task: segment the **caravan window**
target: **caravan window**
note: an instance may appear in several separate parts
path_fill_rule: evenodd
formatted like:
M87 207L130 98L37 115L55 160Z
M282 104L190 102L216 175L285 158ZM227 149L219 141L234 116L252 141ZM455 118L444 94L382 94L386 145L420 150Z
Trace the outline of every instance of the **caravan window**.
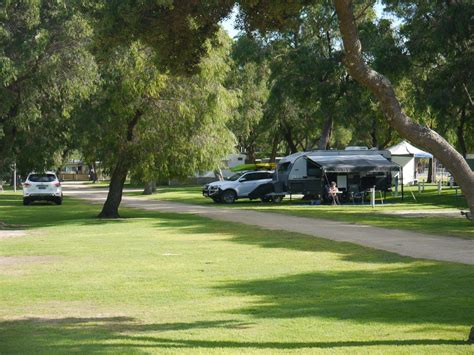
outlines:
M308 159L307 162L307 176L310 177L317 178L321 178L322 176L322 172L320 168L314 163Z
M278 168L278 172L281 173L286 173L284 172L288 171L290 164L290 162L286 162L286 163L279 164Z

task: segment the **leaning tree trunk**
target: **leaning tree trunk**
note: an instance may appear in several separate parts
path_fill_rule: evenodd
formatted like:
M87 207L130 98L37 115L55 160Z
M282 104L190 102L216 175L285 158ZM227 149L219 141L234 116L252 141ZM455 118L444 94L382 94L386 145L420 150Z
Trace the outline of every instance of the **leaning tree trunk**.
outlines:
M460 120L459 124L456 131L459 146L461 150L461 152L464 158L466 158L467 154L467 149L465 140L464 136L465 132L466 112L466 108L464 106L461 111Z
M377 98L388 122L400 135L432 153L452 174L465 195L470 211L474 214L474 174L464 158L442 137L436 132L425 126L416 123L407 115L403 111L390 81L384 76L370 68L363 60L361 44L358 36L357 27L352 8L353 0L334 0L345 52L344 63L352 77L371 91Z
M130 122L128 122L126 140L126 144L121 153L119 153L119 158L112 172L108 195L101 212L98 216L98 218L119 218L118 208L119 208L122 198L122 194L125 181L131 165L130 153L131 145L134 139L134 129L143 113L140 109L135 114Z
M119 218L120 216L118 212L118 209L121 202L122 198L123 187L129 170L128 164L123 161L118 161L112 173L110 182L108 195L106 201L103 206L102 210L98 216L98 218Z

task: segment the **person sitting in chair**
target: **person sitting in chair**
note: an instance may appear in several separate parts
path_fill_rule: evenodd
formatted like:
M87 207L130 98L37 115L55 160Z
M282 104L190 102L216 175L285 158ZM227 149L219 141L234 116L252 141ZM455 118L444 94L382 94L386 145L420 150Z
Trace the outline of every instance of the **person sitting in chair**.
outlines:
M329 195L330 200L331 200L333 205L337 205L340 204L338 197L338 195L339 191L337 187L336 182L332 181L330 185L328 193Z

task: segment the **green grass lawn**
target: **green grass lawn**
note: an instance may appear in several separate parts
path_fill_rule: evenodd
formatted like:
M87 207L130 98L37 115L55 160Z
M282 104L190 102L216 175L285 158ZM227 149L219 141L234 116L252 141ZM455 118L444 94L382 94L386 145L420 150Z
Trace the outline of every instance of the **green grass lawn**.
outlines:
M379 204L374 208L368 205L357 205L347 204L340 206L323 205L317 206L309 205L308 201L297 199L290 201L287 197L281 204L263 203L258 200L252 201L245 199L237 201L234 205L215 204L209 199L202 196L200 187L165 187L159 188L156 194L146 197L164 200L196 204L211 205L221 208L237 208L282 213L299 216L330 219L389 228L413 230L430 234L474 238L474 225L465 218L442 217L438 216L411 217L401 216L395 213L407 210L420 210L437 210L441 211L447 209L451 211L456 210L467 209L467 204L463 197L455 195L455 189L444 188L441 195L438 194L435 186L427 186L424 193L418 193L417 187L407 187L404 201L399 197L388 196L383 206ZM140 193L128 193L137 197ZM413 198L411 192L415 195L416 202Z
M180 215L123 209L121 220L107 221L94 219L101 207L66 198L62 206L48 205L21 206L21 195L0 194L0 221L23 226L28 235L0 239L0 353L154 353L273 353L277 352L386 353L465 354L473 351L465 342L473 322L474 266L418 260L348 244L283 232L267 231L243 225L218 222L190 215Z

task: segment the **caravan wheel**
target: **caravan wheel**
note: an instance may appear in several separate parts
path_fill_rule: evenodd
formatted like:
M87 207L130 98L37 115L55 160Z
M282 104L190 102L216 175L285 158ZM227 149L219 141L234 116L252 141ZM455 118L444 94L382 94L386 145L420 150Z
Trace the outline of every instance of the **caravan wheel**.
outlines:
M278 196L274 196L272 197L272 201L275 203L281 203L284 197L285 196L280 195Z

